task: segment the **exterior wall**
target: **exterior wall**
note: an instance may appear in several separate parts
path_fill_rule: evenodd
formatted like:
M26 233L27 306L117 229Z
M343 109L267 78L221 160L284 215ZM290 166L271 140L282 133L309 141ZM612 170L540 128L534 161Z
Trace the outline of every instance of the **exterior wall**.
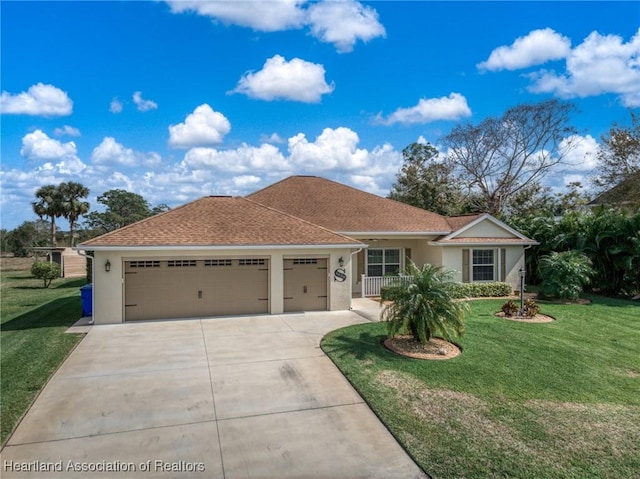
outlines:
M199 259L207 259L229 257L239 258L253 257L268 258L270 262L270 288L269 295L270 301L269 310L271 314L281 314L284 308L284 282L283 262L284 258L328 258L328 310L349 310L351 306L351 288L352 282L349 276L351 271L351 249L293 249L271 250L260 249L250 250L227 250L137 251L96 251L94 256L93 317L95 324L105 324L120 323L124 321L124 262L134 260ZM346 278L343 282L340 274L335 275L339 266L339 258L343 258ZM108 259L111 265L110 271L106 273L104 265Z
M519 269L524 267L524 248L519 245L515 246L504 246L496 249L504 248L506 250L505 267L506 278L501 281L509 283L515 291L519 286ZM442 247L443 253L443 264L446 269L450 269L454 271L454 280L462 283L462 249L489 249L495 247L469 246L448 246Z
M473 237L480 238L484 237L489 238L514 238L514 235L489 220L485 219L476 225L456 236L460 238L465 237Z

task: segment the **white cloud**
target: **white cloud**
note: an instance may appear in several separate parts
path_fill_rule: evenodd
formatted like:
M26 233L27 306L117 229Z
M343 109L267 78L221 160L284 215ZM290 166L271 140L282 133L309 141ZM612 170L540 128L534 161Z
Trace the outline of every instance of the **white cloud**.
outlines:
M131 166L135 165L135 156L133 150L125 147L121 144L116 142L113 137L104 137L100 145L94 148L91 157L92 162L96 164L119 164Z
M210 148L194 148L188 151L183 159L182 166L196 170L213 168L222 172L235 174L259 171L287 171L291 169L279 149L272 145L263 144L259 147L255 147L244 144L235 149L221 150Z
M161 164L161 158L159 154L154 152L145 153L136 151L130 148L126 148L112 137L104 137L102 141L93 151L91 157L91 162L98 166L109 165L121 165L130 167L139 166L153 167Z
M367 150L356 148L359 141L358 134L346 127L340 127L336 129L326 128L313 142L309 142L304 134L300 133L288 139L288 149L292 165L310 172L335 170L344 171L350 171L366 167L368 158Z
M200 15L207 16L226 24L248 27L258 31L271 32L303 27L305 20L305 12L300 6L306 2L299 0L243 1L244 0L226 1L176 0L168 0L172 13L195 12Z
M212 18L214 22L220 22L226 25L236 25L251 28L256 31L271 32L309 27L311 35L323 42L334 44L338 52L350 52L358 40L365 42L377 37L384 37L386 33L383 25L379 22L377 12L371 6L364 6L355 0L309 2L302 0L247 1L243 0L227 1L167 0L173 13L193 12Z
M186 117L185 122L169 126L169 135L170 133L169 145L176 148L186 148L218 144L222 142L225 135L230 131L231 127L229 120L222 114L213 110L208 104L202 104Z
M38 129L31 133L26 134L22 139L22 147L19 154L29 160L41 161L58 160L65 158L75 157L77 153L76 145L73 141L64 143L49 137L43 131Z
M335 87L326 83L324 65L311 63L298 58L294 58L288 62L281 55L276 55L266 61L262 69L257 72L248 72L241 78L233 92L245 94L250 97L270 101L280 99L312 103L319 102L323 94L331 93Z
M261 179L260 177L253 175L242 175L233 178L232 180L234 185L239 188L243 188L252 187L257 184L260 183Z
M552 60L559 60L565 58L571 50L571 40L559 34L549 28L532 31L525 36L517 38L510 46L501 46L493 50L487 60L477 65L480 70L496 71L501 70L514 70L542 64Z
M561 141L559 148L564 157L565 166L571 168L571 170L587 171L591 171L595 169L597 165L597 157L600 147L598 142L590 135L583 136L579 135L573 135Z
M396 123L409 124L427 123L440 120L457 120L471 115L471 111L464 96L458 93L451 93L448 97L444 97L427 99L420 99L416 106L408 108L399 108L385 119L381 114L377 114L376 121L386 125L391 125Z
M122 112L123 110L123 102L119 101L117 97L114 97L111 102L110 104L109 111L112 113L117 114Z
M571 51L566 60L566 72L562 74L543 70L529 75L533 82L529 90L536 93L553 93L562 98L584 97L610 93L618 94L623 105L627 107L640 107L640 29L629 42L625 43L621 37L616 35L602 35L594 31L579 45Z
M175 162L164 160L156 153L143 153L124 146L111 137L105 137L93 151L90 164L86 165L78 158L74 142L62 143L39 131L28 134L23 141L23 152L25 157L45 162L22 169L7 170L0 167L0 202L3 206L3 224L10 228L34 216L29 206L36 188L45 184L57 184L63 181L80 181L92 191L92 208L98 207L95 197L115 187L138 193L153 204L164 203L175 206L209 194L245 195L293 174L319 174L382 195L387 194L402 163L402 154L387 143L368 149L359 147L358 133L344 127L333 129L327 128L312 142L302 132L288 139L288 148L284 153L275 145L264 143L258 146L244 144L232 149L194 148L187 151L181 161Z
M133 95L133 99L134 103L139 111L144 112L156 109L159 107L154 101L148 100L143 99L140 91L136 91Z
M260 141L262 143L281 144L285 142L285 140L276 133L275 132L270 135L261 135Z
M64 125L63 127L59 128L55 128L54 133L57 136L65 136L63 135L77 137L81 136L80 131L78 128L72 127L68 125Z
M324 42L334 44L338 52L350 52L358 40L366 42L374 38L386 36L385 28L378 20L378 14L374 9L368 6L364 6L358 2L352 0L340 1L328 1L313 3L309 8L309 19L312 35Z
M64 91L52 85L39 83L29 88L27 92L24 92L14 95L5 91L0 95L0 113L7 114L20 114L49 117L56 116L64 116L72 114L73 102Z

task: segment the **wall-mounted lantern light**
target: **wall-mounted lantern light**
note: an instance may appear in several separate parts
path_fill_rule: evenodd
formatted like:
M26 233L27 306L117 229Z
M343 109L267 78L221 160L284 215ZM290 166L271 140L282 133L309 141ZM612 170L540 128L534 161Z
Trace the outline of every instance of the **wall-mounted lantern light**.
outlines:
M344 261L342 257L340 257L338 261L340 267L342 268L344 265Z
M107 259L104 266L105 266L105 272L110 272L111 266L111 264L109 260Z

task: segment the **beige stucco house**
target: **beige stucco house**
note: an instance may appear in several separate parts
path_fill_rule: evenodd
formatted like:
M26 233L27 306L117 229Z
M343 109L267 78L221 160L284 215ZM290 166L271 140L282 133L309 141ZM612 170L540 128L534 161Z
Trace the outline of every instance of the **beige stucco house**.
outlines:
M458 281L505 281L517 287L519 269L524 265L525 249L536 243L489 215L474 215L448 218L319 177L292 176L246 197L206 197L80 244L76 249L94 252L94 322L100 324L141 320L247 314L278 314L291 311L328 310L348 310L353 295L376 295L389 276L402 270L409 258L419 265L430 263L454 270Z

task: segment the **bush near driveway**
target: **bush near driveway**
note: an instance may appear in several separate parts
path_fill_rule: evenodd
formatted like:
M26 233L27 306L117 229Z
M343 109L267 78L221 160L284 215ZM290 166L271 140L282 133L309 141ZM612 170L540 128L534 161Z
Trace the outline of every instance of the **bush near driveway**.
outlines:
M41 281L32 277L28 271L13 271L6 259L2 259L1 278L2 309L0 321L0 367L2 372L0 380L0 415L2 419L0 429L0 442L4 444L15 427L42 388L83 336L76 334L66 334L65 330L81 317L81 305L79 288L86 283L84 279L72 279L62 280L53 287L46 289L42 288Z
M434 478L482 478L493 477L534 478L635 478L640 470L640 399L637 393L640 379L640 303L602 298L593 298L591 305L545 305L545 312L556 318L551 324L507 322L493 316L503 302L499 300L481 300L470 302L472 312L466 323L467 333L459 342L463 349L462 355L447 361L423 361L401 357L385 349L380 343L386 336L386 324L374 323L353 326L329 333L322 342L322 348L333 360L418 464Z

